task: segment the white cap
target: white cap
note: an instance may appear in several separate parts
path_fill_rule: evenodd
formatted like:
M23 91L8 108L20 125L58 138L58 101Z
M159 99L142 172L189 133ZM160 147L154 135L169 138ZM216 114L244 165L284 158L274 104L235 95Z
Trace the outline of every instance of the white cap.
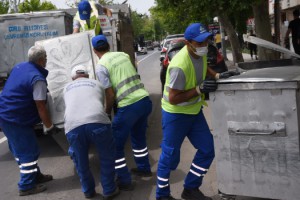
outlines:
M87 68L85 66L81 65L78 65L74 67L71 71L71 77L74 78L75 78L76 75L81 74L88 74Z

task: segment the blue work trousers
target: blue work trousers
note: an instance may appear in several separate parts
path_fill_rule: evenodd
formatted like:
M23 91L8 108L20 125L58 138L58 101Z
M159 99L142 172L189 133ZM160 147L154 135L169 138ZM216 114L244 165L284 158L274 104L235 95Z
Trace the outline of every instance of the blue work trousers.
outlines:
M95 192L95 182L89 166L89 148L91 144L95 145L99 157L100 165L100 181L103 188L103 194L108 195L114 192L116 188L115 181L114 182L115 173L114 166L115 144L111 129L111 124L90 123L92 124L88 124L82 125L72 130L66 134L69 145L70 143L69 153L74 163L81 182L83 194L84 193L88 195Z
M146 97L128 106L118 108L117 112L114 118L112 127L113 129L113 133L116 143L116 155L115 168L117 173L119 184L131 184L131 176L127 167L125 158L124 147L130 134L131 137L131 143L135 161L138 169L145 171L151 171L148 154L148 151L146 141L146 135L147 121L148 117L152 110L152 103L149 97Z
M21 126L13 123L2 121L2 127L4 134L7 138L10 151L11 151L15 158L19 166L20 174L20 180L18 184L20 190L27 190L35 187L37 174L41 172L40 171L38 165L38 158L40 153L35 133L33 126Z
M156 198L170 196L170 190L169 179L171 170L175 170L180 162L180 150L183 140L187 137L191 143L197 150L189 171L185 179L184 188L189 189L199 188L202 183L203 176L206 174L214 158L214 149L213 138L202 111L198 114L194 115L180 114L175 114L167 112L163 110L162 113L162 118L163 138L161 146L162 150L158 164L157 175L157 183Z

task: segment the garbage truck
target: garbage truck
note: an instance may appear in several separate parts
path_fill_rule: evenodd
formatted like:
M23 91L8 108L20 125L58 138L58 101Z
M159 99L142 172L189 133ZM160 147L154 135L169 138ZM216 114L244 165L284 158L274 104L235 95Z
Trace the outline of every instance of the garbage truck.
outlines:
M0 45L2 48L0 54L0 76L2 79L8 76L13 66L20 62L27 61L27 54L28 50L36 41L66 35L72 33L72 16L66 12L60 11L49 11L47 12L17 13L13 14L0 15Z
M20 62L26 61L28 49L38 41L49 39L72 34L73 30L73 18L77 11L76 7L71 9L65 9L53 11L22 13L8 14L0 15L0 45L2 48L0 52L0 80L6 79L8 76L13 66ZM130 9L127 3L120 5L111 5L106 7L111 8L113 15L113 23L104 15L99 16L103 32L108 38L110 42L112 51L123 51L129 54L133 63L134 63L133 31L130 19Z

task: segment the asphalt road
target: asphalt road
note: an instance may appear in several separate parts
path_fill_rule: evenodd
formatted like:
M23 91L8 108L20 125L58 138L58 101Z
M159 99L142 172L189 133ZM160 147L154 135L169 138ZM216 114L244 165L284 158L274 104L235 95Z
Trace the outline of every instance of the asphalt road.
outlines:
M18 197L17 183L19 178L19 171L18 167L9 151L7 142L2 132L0 132L0 200L13 200L17 199L28 200L74 200L85 199L81 191L78 177L74 170L73 162L65 152L51 137L45 136L38 137L38 141L41 149L41 155L39 159L39 165L43 173L51 174L54 176L54 180L46 184L48 188L46 192L30 196ZM160 91L161 89L159 75L160 68L159 63L159 57L160 53L156 49L153 51L148 51L148 55L141 55L137 56L138 64L138 71L141 76L142 81L149 92L153 103L153 110L149 120L147 133L148 141L148 145L152 170L155 174L160 153L160 143L162 135L161 126L161 112L160 101L161 95ZM188 171L195 152L191 144L186 139L182 146L181 157L181 161L176 171L172 172L170 181L171 185L172 195L177 198L181 196L183 181L185 176ZM115 200L155 200L155 194L156 176L149 178L144 178L132 177L136 182L135 190L131 192L124 192ZM215 170L215 164L214 162L209 172L205 177L201 190L207 195L212 196L214 200L220 199L217 193L217 176ZM102 190L99 184L99 163L95 154L90 154L90 168L92 169L97 185L96 187L97 195L94 199L99 199ZM131 150L128 144L126 154L129 168L135 167ZM208 121L210 123L209 107L204 111ZM237 197L238 200L258 200L254 198Z

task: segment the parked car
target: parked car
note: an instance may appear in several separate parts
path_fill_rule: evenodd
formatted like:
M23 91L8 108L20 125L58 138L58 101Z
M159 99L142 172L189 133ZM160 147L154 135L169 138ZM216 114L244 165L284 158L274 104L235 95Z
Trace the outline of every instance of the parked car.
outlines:
M145 41L145 45L148 51L149 50L154 50L154 46L152 41Z
M161 44L157 41L154 41L153 44L154 48L157 47L161 46L159 45Z
M147 48L145 47L141 47L139 44L138 47L138 49L137 53L136 51L137 55L141 55L142 53L142 55L147 54Z
M184 39L183 38L177 39L172 38L174 39L170 40L167 52L166 51L165 56L161 63L160 79L161 81L162 91L163 93L164 87L166 76L166 72L169 64L172 59L185 45Z
M176 34L172 35L169 35L163 40L162 45L161 53L160 57L160 61L163 61L164 58L169 46L170 42L175 39L184 39L184 34Z
M165 38L167 39L176 38L183 38L184 36L184 34L175 34L171 35L169 35Z

